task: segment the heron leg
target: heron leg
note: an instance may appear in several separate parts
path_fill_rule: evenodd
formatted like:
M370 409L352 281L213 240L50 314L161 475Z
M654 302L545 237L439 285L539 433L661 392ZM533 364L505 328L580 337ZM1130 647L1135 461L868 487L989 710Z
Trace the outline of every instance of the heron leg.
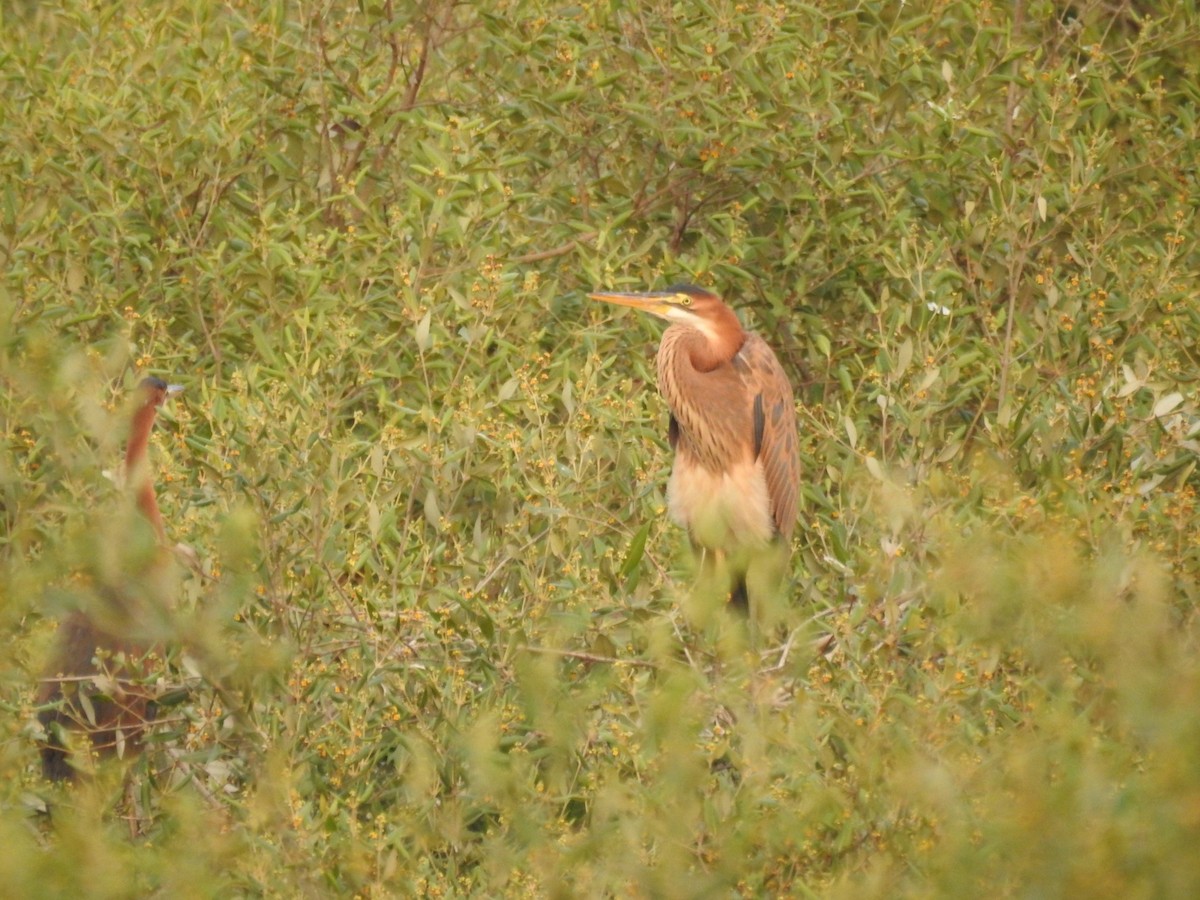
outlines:
M718 611L727 607L733 587L731 561L728 554L723 550L706 547L693 540L692 545L696 567L693 585L690 592L689 615L694 624L706 625Z
M746 566L731 556L724 550L707 548L693 542L693 548L700 562L700 578L707 591L728 599L729 606L739 615L749 615L750 603Z
M745 575L735 576L729 598L730 605L739 613L743 615L749 615L750 605L747 583Z
M769 628L786 616L789 603L789 588L788 565L790 548L783 540L776 538L767 546L756 551L747 562L743 578L748 596L753 597L754 618L765 628Z

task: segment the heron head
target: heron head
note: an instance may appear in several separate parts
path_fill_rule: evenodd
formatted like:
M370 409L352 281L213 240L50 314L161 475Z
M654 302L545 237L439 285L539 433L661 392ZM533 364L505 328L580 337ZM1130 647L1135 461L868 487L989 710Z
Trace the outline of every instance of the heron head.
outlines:
M170 384L160 378L153 376L147 376L138 385L137 392L140 401L138 405L142 407L160 407L168 398L176 395L183 391L183 385Z
M689 284L677 284L660 291L644 292L592 292L587 296L600 301L634 308L671 322L689 326L700 331L714 343L725 342L731 338L740 339L742 330L733 311L712 291Z

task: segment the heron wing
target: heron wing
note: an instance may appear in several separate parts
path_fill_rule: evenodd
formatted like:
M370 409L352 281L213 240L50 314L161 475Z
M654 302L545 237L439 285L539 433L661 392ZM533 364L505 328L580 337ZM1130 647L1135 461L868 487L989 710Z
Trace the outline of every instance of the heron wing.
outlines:
M735 358L733 367L746 386L746 396L751 398L754 448L764 471L775 529L786 539L790 538L795 525L800 477L794 397L790 383L775 354L761 337L751 332Z

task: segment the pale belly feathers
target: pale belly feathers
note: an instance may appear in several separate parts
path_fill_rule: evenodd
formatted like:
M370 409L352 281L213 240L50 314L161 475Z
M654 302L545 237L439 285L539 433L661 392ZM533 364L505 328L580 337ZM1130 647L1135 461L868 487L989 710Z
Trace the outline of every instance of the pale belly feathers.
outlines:
M668 485L667 493L668 511L673 521L688 529L694 542L706 548L734 553L739 549L765 546L771 539L774 531L769 495L762 465L756 461L749 461L736 465L721 473L712 472L702 466L677 457Z

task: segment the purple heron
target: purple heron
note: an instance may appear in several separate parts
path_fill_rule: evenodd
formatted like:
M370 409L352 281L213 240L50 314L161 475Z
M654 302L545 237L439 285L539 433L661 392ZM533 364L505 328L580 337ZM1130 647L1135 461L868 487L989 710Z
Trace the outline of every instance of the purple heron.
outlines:
M667 489L668 512L672 520L687 530L704 578L723 578L729 589L729 601L738 609L749 611L751 598L780 591L796 517L800 474L793 390L775 354L761 337L743 329L735 313L715 293L690 285L677 285L658 292L632 293L596 292L588 295L594 299L642 310L669 322L656 354L658 387L670 410L668 437L676 456Z
M140 749L141 737L154 718L154 692L144 684L155 647L138 637L137 608L140 600L130 594L129 585L96 585L101 604L95 611L74 611L60 624L54 653L37 691L38 717L48 735L41 751L43 772L50 781L74 780L77 768L72 765L64 731L71 730L87 736L97 756L130 755ZM131 426L124 461L126 484L133 494L138 510L151 523L159 548L147 568L129 575L143 581L155 581L169 565L165 529L146 459L150 435L159 409L167 398L183 390L156 377L144 378L133 393Z

